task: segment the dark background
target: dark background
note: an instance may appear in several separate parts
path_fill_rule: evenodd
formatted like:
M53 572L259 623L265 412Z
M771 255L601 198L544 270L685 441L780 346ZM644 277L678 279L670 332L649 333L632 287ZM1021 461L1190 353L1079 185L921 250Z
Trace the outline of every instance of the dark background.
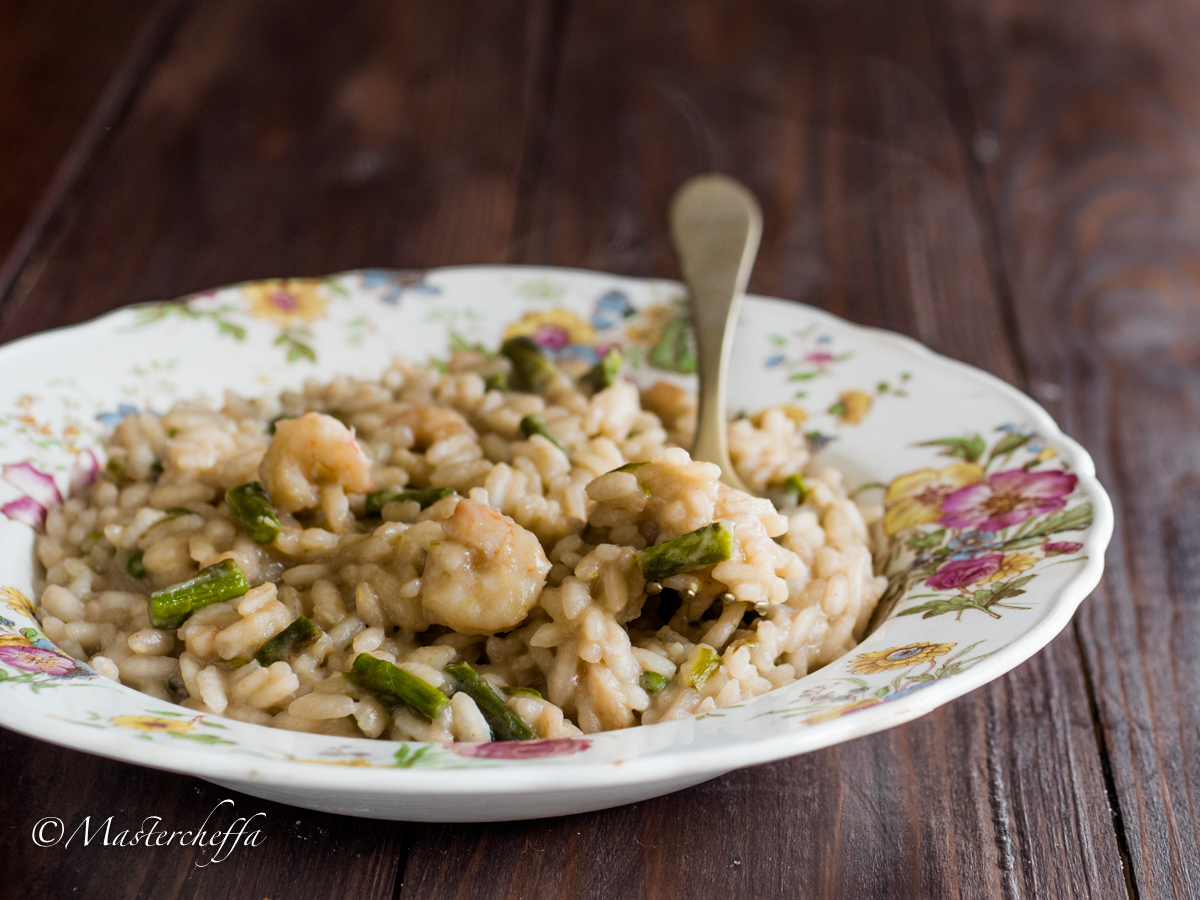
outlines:
M363 0L0 0L0 341L89 318L111 308L253 277L326 273L357 266L420 267L458 263L552 263L637 275L674 275L664 215L671 192L689 175L717 168L745 181L763 201L766 231L751 290L808 302L856 321L901 331L1026 389L1093 453L1119 513L1105 581L1056 642L1008 676L909 725L817 753L729 775L677 795L593 815L498 825L418 825L337 818L235 796L240 814L265 812L265 844L203 869L186 849L36 849L29 831L41 816L145 818L193 828L228 792L192 779L114 763L0 732L0 897L474 898L479 897L1200 897L1200 417L1200 6L1190 0L653 0Z

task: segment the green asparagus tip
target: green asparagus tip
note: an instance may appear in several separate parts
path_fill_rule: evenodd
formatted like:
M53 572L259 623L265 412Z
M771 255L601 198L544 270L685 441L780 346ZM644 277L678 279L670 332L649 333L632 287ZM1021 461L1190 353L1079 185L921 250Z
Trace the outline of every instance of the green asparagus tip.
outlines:
M312 644L321 635L321 629L306 617L300 616L282 631L264 643L254 655L254 660L264 667L285 659Z
M794 474L786 479L784 483L784 488L795 495L797 504L802 504L805 500L808 492L803 480L800 475Z
M701 645L699 651L693 664L690 679L690 685L697 690L701 689L721 665L720 657L713 648Z
M659 581L668 577L708 567L729 559L733 552L734 525L726 520L720 520L709 525L637 552L638 562L644 578L648 581Z
M249 586L237 565L232 559L226 559L200 571L194 578L151 595L148 601L149 618L154 628L172 630L178 628L192 613L206 606L244 595L249 590Z
M147 571L144 565L143 560L144 553L140 549L130 553L125 566L127 573L133 577L138 579L142 579L146 577Z
M503 692L510 697L530 697L540 699L542 696L540 692L533 688L529 687L512 686L503 688Z
M345 677L358 686L379 696L383 701L392 705L402 705L427 718L433 720L450 701L442 691L420 678L393 664L361 652L355 659L350 670Z
M543 393L555 379L555 367L542 353L541 348L527 335L508 339L502 345L500 351L512 363L512 377L509 381L519 390L536 393Z
M447 487L422 490L391 489L369 492L366 496L365 514L369 516L377 516L381 514L382 510L388 503L411 500L417 502L422 509L426 509L434 503L449 496L457 494L455 489Z
M640 686L646 691L651 694L658 693L666 687L668 680L665 676L659 673L647 671L642 674L640 678Z
M277 512L261 482L254 481L227 490L225 495L226 503L251 539L260 544L270 543L278 536L281 527Z
M649 464L649 461L640 461L638 462L629 462L609 471L612 472L633 472Z
M523 433L527 438L531 437L535 434L541 435L553 444L557 448L565 453L565 450L546 428L540 417L535 414L530 414L521 419L520 426Z
M444 671L454 678L459 688L474 700L489 725L496 740L506 741L536 739L537 735L527 722L515 713L486 681L466 662L447 667Z
M581 381L591 386L594 392L598 392L612 386L617 380L623 360L622 353L616 348L610 348L600 360L582 377Z

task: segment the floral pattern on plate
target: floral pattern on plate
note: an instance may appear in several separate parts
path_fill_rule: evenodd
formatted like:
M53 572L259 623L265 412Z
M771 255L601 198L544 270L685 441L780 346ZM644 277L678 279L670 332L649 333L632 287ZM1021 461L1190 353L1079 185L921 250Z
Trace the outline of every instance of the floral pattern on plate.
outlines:
M883 511L886 620L860 647L800 681L705 718L557 741L454 747L334 738L272 730L185 710L106 680L53 647L32 615L31 541L51 502L80 488L104 461L96 456L104 433L132 411L164 412L179 397L202 395L217 404L224 388L268 394L341 371L370 377L400 350L420 360L451 347L495 347L505 335L527 334L554 357L594 360L609 347L620 346L635 380L692 383L696 356L681 289L676 284L553 269L466 267L415 272L360 271L318 279L272 279L123 311L83 326L0 349L0 722L30 733L137 762L150 760L137 748L166 742L188 771L265 790L271 761L306 766L305 783L342 786L320 802L332 804L363 766L380 780L422 770L404 791L436 793L451 779L506 771L571 769L570 791L617 777L651 785L667 770L712 773L822 746L912 718L1004 672L1057 633L1097 578L1112 516L1086 455L1031 401L981 373L939 358L904 339L863 329L808 307L749 297L737 338L738 364L732 372L730 407L748 412L778 404L806 426L818 463L834 463ZM375 781L364 796L386 796L399 782ZM519 812L529 795L515 790L504 810Z
M940 456L961 460L941 468L925 468L901 474L888 484L885 495L884 527L888 538L884 567L890 584L879 604L886 615L899 601L924 600L898 613L926 618L952 613L959 619L970 610L998 619L1004 610L1029 610L1029 606L1011 602L1026 593L1038 570L1077 555L1084 545L1078 541L1060 539L1063 534L1087 531L1094 515L1089 502L1075 502L1078 477L1069 471L1036 433L1009 423L996 428L998 437L990 447L980 434L923 441L918 446L938 448Z

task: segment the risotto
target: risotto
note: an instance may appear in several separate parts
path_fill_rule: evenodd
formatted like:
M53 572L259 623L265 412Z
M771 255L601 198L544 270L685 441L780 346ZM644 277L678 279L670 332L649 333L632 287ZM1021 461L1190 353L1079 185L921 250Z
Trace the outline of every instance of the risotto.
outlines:
M642 391L619 375L615 353L587 372L552 365L520 338L493 355L479 348L456 352L445 365L421 367L397 359L377 382L341 377L263 401L227 394L220 410L184 402L162 415L141 412L124 417L108 440L106 465L96 480L50 512L36 543L40 619L50 639L109 678L191 709L294 730L395 740L476 741L563 737L705 714L787 684L848 651L859 640L886 581L873 573L869 536L879 514L848 497L838 470L813 468L797 411L777 407L730 423L733 464L755 496L722 485L718 467L689 458L696 398L666 381Z

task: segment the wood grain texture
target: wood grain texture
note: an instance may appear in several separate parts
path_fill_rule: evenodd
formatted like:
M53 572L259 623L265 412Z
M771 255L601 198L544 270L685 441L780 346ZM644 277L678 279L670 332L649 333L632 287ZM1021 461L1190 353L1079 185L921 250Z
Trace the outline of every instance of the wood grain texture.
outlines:
M307 897L390 898L398 863L402 861L409 827L401 823L382 823L302 810L252 798L188 777L146 769L65 750L0 729L0 757L14 779L17 802L8 804L0 833L0 899L19 900L58 897L107 897L113 900L242 897L281 900ZM136 831L153 827L157 833L206 829L208 840L232 827L238 818L252 819L247 828L261 831L258 846L215 847L134 845ZM39 848L30 837L35 823L47 815L61 819L75 837L54 847Z
M947 107L951 102L922 8L916 3L662 3L645 6L598 2L575 5L568 20L546 151L514 261L577 265L638 275L674 276L665 215L670 194L689 176L715 168L746 181L763 203L766 230L751 289L808 302L861 322L892 328L1012 380L1020 380L972 194L963 147ZM624 809L547 823L428 829L411 847L401 898L606 896L871 897L1117 897L1125 892L1080 657L1070 634L1002 681L904 728L796 759L736 773L686 792Z
M200 821L227 792L187 778L111 763L0 731L0 757L21 779L0 817L0 896L170 896L325 897L1156 897L1200 895L1200 708L1194 700L1200 632L1193 609L1200 580L1198 429L1200 102L1195 99L1200 14L1182 0L1144 3L944 0L570 2L428 3L201 0L128 52L116 19L94 24L88 67L125 59L131 99L109 135L80 152L74 180L31 226L28 212L0 211L36 238L13 289L0 298L0 341L121 306L257 276L315 274L351 267L514 261L580 266L638 275L674 275L665 214L670 193L689 175L716 168L745 180L762 199L767 229L751 289L818 305L854 320L895 329L1030 389L1092 450L1117 501L1120 526L1104 588L1085 605L1074 628L1009 676L910 725L806 756L735 773L677 795L590 815L520 824L413 826L323 816L234 795L240 812L266 811L267 843L200 870L191 852L37 850L28 833L40 816L169 817L182 828ZM0 48L16 46L4 24L29 16L20 47L74 40L74 25L50 35L45 11L0 0ZM67 136L94 103L73 75L36 76L37 85L69 95L47 133ZM37 108L0 93L0 128ZM0 168L0 191L29 190ZM0 144L25 166L43 157Z
M3 0L0 4L0 186L0 297L5 293L54 212L58 210L134 88L140 70L170 30L176 3L171 0L118 0L102 4L64 0L29 1Z
M401 267L504 260L514 222L527 133L531 130L549 16L546 3L396 3L372 0L348 6L316 2L208 0L192 6L168 53L152 73L54 234L39 247L39 259L0 314L0 340L89 317L128 302L161 299L251 277L326 273L364 265Z
M1200 61L1193 50L1200 35L1200 8L1169 0L1137 6L1113 5L1100 16L1092 4L952 1L946 4L948 53L961 67L968 103L962 129L975 140L1019 323L1020 343L1036 396L1092 451L1102 479L1116 493L1117 533L1109 553L1105 584L1075 619L1096 698L1115 794L1115 815L1127 848L1136 896L1148 898L1200 896L1200 714L1195 686L1200 682L1200 636L1195 615L1200 566L1200 418L1197 399L1200 323L1200 105L1195 91Z
M542 3L359 4L351 8L311 2L230 2L197 3L86 176L0 312L0 340L95 315L113 307L258 275L325 272L360 265L407 266L438 262L503 261L508 248L548 23ZM37 849L29 836L35 821L48 814L76 823L84 816L168 817L181 828L196 827L227 792L190 779L104 761L3 732L0 757L20 775L27 798L3 801L0 897L105 896L119 897L390 898L407 842L407 826L310 814L237 795L239 809L264 810L271 825L266 844L200 870L191 852L90 847L84 853Z

